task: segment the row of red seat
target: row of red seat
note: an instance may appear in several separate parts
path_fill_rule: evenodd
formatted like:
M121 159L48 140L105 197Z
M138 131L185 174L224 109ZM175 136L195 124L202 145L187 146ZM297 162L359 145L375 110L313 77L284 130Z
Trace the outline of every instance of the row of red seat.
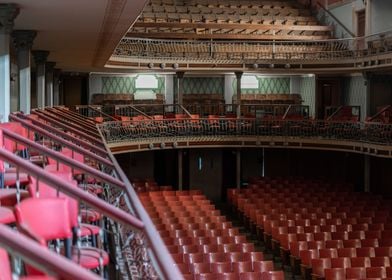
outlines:
M0 224L12 226L16 225L19 232L23 233L42 245L43 249L56 240L73 240L73 244L80 244L82 238L84 246L71 246L71 242L57 243L58 250L83 268L98 271L104 276L104 268L109 262L109 255L102 247L102 242L98 240L102 233L101 214L85 206L80 205L78 201L56 190L56 186L44 183L38 178L19 171L18 167L12 166L0 159L0 182L3 188L0 189ZM27 130L20 122L0 123L0 148L22 157L41 167L43 170L78 188L82 189L97 197L102 194L102 186L77 169L53 159L45 157L4 135L4 130L10 131L29 140L45 146L55 148L39 137L32 131ZM91 160L85 161L84 156L67 148L63 147L59 152L65 157L74 159L83 164L95 167ZM7 254L1 251L0 272L1 279L11 279L11 268L7 259ZM45 275L40 271L26 264L26 274L35 279L55 279Z
M262 253L255 251L253 243L248 243L246 237L240 234L239 230L226 220L209 200L198 191L173 191L165 190L161 191L139 193L139 197L168 248L179 269L183 272L186 279L284 279L283 271L274 271L272 261L265 261Z
M268 248L276 255L281 257L284 264L291 264L294 272L299 272L299 264L303 265L301 269L303 277L309 277L312 269L313 274L322 277L326 276L326 271L334 266L328 266L331 260L341 261L345 258L369 258L369 267L388 267L392 256L392 219L390 202L379 196L354 192L350 190L353 186L338 184L328 184L321 181L308 181L301 179L281 179L254 178L246 189L232 189L228 191L228 199L238 211L247 224L258 232ZM320 268L320 263L327 264L324 268Z

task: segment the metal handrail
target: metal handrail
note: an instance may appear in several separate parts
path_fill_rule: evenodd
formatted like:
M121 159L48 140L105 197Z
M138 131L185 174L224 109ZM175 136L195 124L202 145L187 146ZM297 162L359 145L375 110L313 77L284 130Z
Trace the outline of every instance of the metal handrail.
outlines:
M113 166L112 162L107 159L100 156L85 149L80 147L80 146L75 144L70 141L68 141L49 132L20 118L16 117L15 115L11 114L9 118L11 120L16 121L20 123L25 127L32 131L36 132L48 138L53 140L58 143L75 151L81 154L97 161L100 163L105 165L109 167L113 167ZM72 141L78 142L80 144L85 143L82 141L77 141L79 140L75 137Z
M149 241L152 251L156 258L154 259L158 262L158 266L165 279L184 279L178 268L173 265L173 261L170 257L169 258L170 254L167 248L142 204L132 185L129 181L127 177L108 147L106 147L109 157L112 161L115 167L116 172L121 180L126 185L125 190L130 201L133 209L136 215L144 224L144 228L145 234ZM103 140L104 138L100 130L98 130L100 133Z
M93 208L116 221L131 227L136 230L143 230L144 226L143 222L131 215L120 209L115 207L108 203L85 191L75 187L72 183L67 182L46 171L34 164L17 156L14 154L0 147L0 158L7 162L17 166L17 169L25 172L32 176L36 177L50 186L54 186L71 197L83 202ZM3 129L3 134L18 140L24 137L21 137L12 132ZM77 161L73 161L73 164L79 168L75 163ZM65 156L58 156L60 157L64 157L65 162Z
M26 237L21 234L18 234L8 226L0 224L0 247L4 248L12 255L14 255L22 259L34 267L38 267L43 271L50 275L54 275L58 276L62 279L73 279L96 280L101 279L99 276L81 267L77 264L58 254L43 247L39 244Z

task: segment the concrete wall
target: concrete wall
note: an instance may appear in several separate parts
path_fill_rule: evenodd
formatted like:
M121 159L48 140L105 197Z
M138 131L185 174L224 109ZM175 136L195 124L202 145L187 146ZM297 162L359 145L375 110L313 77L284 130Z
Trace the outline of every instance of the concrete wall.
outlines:
M309 76L305 76L300 78L299 83L299 92L302 98L303 102L302 104L305 105L309 106L309 113L310 117L314 117L315 115L316 90L316 78L313 74Z
M370 20L370 33L373 34L383 32L392 29L392 22L391 18L392 12L392 1L388 0L371 0L370 3L370 11L372 15L372 16Z

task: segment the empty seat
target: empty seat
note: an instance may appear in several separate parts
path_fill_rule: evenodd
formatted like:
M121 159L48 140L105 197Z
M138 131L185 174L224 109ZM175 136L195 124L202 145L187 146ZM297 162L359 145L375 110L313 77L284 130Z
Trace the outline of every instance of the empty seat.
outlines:
M369 267L367 268L366 269L366 277L369 278L386 278L386 271L385 267Z
M346 268L346 279L366 279L366 267L353 267L351 268Z
M241 262L233 262L232 264L232 268L233 272L241 273L242 272L252 272L253 270L253 263L250 261L243 261Z
M328 280L341 280L346 279L346 272L345 268L326 268L324 274L325 272L325 279Z

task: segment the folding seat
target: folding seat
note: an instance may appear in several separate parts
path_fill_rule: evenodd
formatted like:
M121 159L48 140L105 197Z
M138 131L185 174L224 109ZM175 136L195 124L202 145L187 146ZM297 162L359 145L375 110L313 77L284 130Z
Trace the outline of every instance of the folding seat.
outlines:
M227 273L223 273L219 274L218 278L216 279L221 280L236 280L240 279L240 274L238 273L231 272Z
M23 201L15 207L15 214L18 226L26 233L34 236L41 245L46 246L49 240L62 239L66 240L72 238L73 235L71 222L69 205L69 200L62 198L42 198L38 199L30 198ZM65 249L67 256L80 265L85 268L92 269L101 269L109 263L109 256L105 251L91 247L86 247L82 248L74 247L71 248L67 246Z
M241 272L236 274L238 275L236 279L241 280L258 280L262 279L262 273L258 272Z
M218 262L219 263L230 262L230 256L229 256L225 253L221 252L218 252L214 253L205 253L204 256L204 261L210 263Z
M357 257L375 257L375 251L373 247L362 247L360 248L356 248L356 253Z
M336 258L332 258L331 261L331 268L344 268L351 267L351 259L346 257L340 257Z
M243 261L241 262L233 262L232 265L232 271L235 272L239 273L246 272L252 272L253 270L253 263L250 261Z
M311 265L311 260L314 259L319 258L319 250L317 249L310 249L306 250L301 250L300 253L301 264L305 266L310 267Z
M241 243L246 243L247 241L246 236L242 235L235 235L237 236L233 236L234 240L234 243L238 244Z
M324 270L325 276L325 280L345 280L346 278L346 272L345 268L328 268Z
M376 257L378 256L370 258L370 262L372 267L385 267L390 266L390 261L389 257Z
M337 249L335 248L331 248L327 249L319 249L319 257L322 258L337 258L338 256Z
M380 247L392 247L392 236L390 237L384 237L380 240L379 241Z
M200 245L200 252L205 253L223 252L224 252L222 245L214 244L207 244L205 245Z
M367 239L370 238L374 238L381 239L381 231L369 231L371 230L367 231L366 230L365 235Z
M337 248L338 257L346 257L350 258L357 257L356 254L356 248L339 248L338 250Z
M259 279L264 280L284 280L285 278L283 271L268 271L266 272L262 272L261 274L261 278L257 278Z
M332 240L331 233L332 232L322 232L318 233L314 233L314 240L317 241L321 241Z
M382 223L372 223L374 224L369 224L369 230L379 231L383 231L384 229L384 224Z
M312 275L314 275L317 277L325 277L325 272L324 274L325 269L331 268L331 259L329 258L321 258L317 259L312 259L311 262L312 271Z
M339 231L335 232L331 232L331 236L332 240L347 240L348 238L348 232L346 231Z
M326 241L311 241L307 242L308 249L325 249L326 247Z
M379 247L379 240L376 238L369 238L361 240L361 247Z
M173 265L178 268L179 271L183 274L189 274L190 272L189 265L186 263L178 263Z
M247 252L253 252L255 251L254 244L252 243L238 243L240 244L235 244L235 245L238 249L239 251L244 253Z
M369 278L386 278L386 272L385 267L369 267L367 268L366 269L366 277Z
M392 257L392 246L390 247L381 247L375 248L375 253L376 257Z
M244 261L252 261L250 262L264 261L264 254L261 252L246 252L242 254L243 256Z
M189 237L181 237L179 238L178 238L174 240L174 244L182 246L185 245L190 245L194 244L194 242L193 238Z
M229 252L225 253L226 257L229 258L229 261L232 262L251 261L253 261L250 259L245 257L245 254L249 254L250 253L234 252Z
M220 274L218 273L202 273L200 274L195 274L193 279L192 277L192 280L214 280L218 279L218 278Z
M320 231L323 232L327 232L329 233L336 232L336 225L320 225Z
M352 224L352 230L355 231L367 231L369 226L367 223L358 223L356 224Z
M346 279L366 279L366 268L364 267L352 267L350 268L346 268Z
M326 241L325 242L325 248L342 248L344 247L343 242L342 240L328 240Z
M347 240L343 240L343 247L346 248L360 248L362 246L361 241L360 239L351 239Z
M353 257L355 258L351 258L351 267L369 267L371 266L371 262L369 257Z
M184 263L189 263L187 264L195 263L199 263L204 262L205 255L202 253L186 253L182 255L184 256L183 257Z
M350 231L352 232L348 232L348 239L350 240L354 239L352 240L358 239L360 240L365 239L365 231Z
M166 247L170 254L173 254L182 253L182 252L177 245L166 245Z
M193 263L189 265L190 272L193 274L197 274L208 273L212 272L210 270L210 264L208 263Z
M297 241L314 241L314 233L305 233L303 234L297 234Z
M188 245L180 246L178 251L184 253L184 254L197 253L201 252L199 247L200 246L192 244L194 245Z
M357 223L359 224L363 223L372 224L372 222L373 222L371 217L360 217L358 218L357 219Z
M214 273L220 273L231 272L231 263L229 262L212 262L210 265L211 272Z
M292 256L298 258L299 258L299 254L300 250L307 250L308 248L308 242L304 241L294 241L289 243L289 248L291 255Z
M388 278L392 278L392 267L386 267L386 273Z
M254 261L253 264L253 271L258 272L273 271L274 269L274 265L272 261Z
M175 262L176 263L184 263L184 255L180 253L174 253L176 254L171 254L171 256Z
M233 236L240 235L239 230L238 228L230 228L226 229L222 229L221 232L222 236Z
M312 233L321 232L320 227L319 225L314 225L310 226L305 226L304 229L304 233Z

